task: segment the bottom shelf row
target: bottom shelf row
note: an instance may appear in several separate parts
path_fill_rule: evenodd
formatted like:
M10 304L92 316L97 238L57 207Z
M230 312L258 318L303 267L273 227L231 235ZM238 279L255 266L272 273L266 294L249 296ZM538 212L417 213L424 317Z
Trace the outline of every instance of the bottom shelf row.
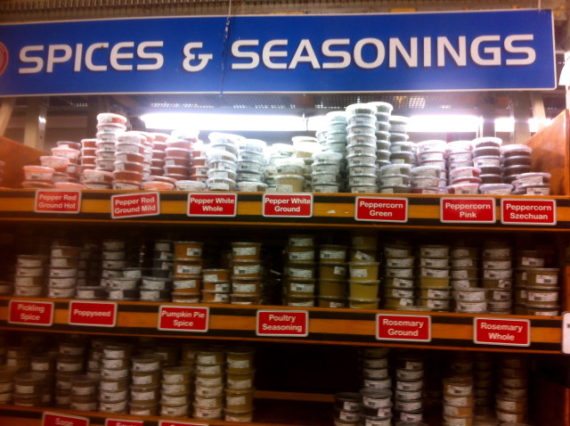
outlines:
M441 424L452 426L522 424L544 424L538 416L537 402L547 394L550 406L562 405L566 389L551 396L545 391L544 374L554 357L528 357L523 355L432 351L402 351L379 347L362 348L307 346L290 348L284 345L259 343L249 347L243 347L138 338L129 339L89 338L85 336L64 336L47 338L44 334L4 334L0 353L0 424L36 425L44 412L59 413L42 421L43 426L70 425L105 424L109 426L130 426L144 423L112 422L105 423L104 419L145 419L144 425L173 426L199 424L219 425L237 423L282 425L391 426L415 426ZM88 423L64 423L69 414L87 418Z

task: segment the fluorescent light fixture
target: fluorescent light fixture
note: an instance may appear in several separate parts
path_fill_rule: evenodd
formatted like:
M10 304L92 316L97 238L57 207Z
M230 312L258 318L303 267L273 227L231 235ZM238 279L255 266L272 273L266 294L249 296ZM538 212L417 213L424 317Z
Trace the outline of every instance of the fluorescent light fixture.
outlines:
M247 114L191 113L171 113L160 112L144 114L140 117L148 129L159 130L190 129L196 129L226 131L307 131L307 119L303 117L291 115Z
M495 120L495 132L499 132L510 133L514 132L515 122L514 117L500 117ZM529 131L532 133L536 133L539 129L539 121L534 118L528 119ZM548 118L544 122L544 127L552 122L552 119Z
M322 115L318 116L309 117L307 120L307 131L312 131L314 132L322 130L326 128L326 125L327 121L326 116Z
M408 128L408 132L413 133L454 133L467 132L471 133L479 131L483 122L482 117L471 115L441 114L439 115L419 115L410 117Z

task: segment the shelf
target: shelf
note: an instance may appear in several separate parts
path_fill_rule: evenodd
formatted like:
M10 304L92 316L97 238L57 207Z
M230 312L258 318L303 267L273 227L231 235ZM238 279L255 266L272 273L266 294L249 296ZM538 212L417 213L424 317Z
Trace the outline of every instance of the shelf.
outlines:
M332 403L293 401L255 400L254 421L246 424L253 426L321 426L330 425L333 412ZM163 418L155 416L144 417L127 415L117 415L94 412L87 412L58 409L49 407L41 408L18 407L7 405L0 405L0 424L4 425L33 426L40 426L42 416L44 412L88 418L90 425L104 425L106 419L129 420L144 421L144 426L157 426L160 420L178 421L183 424L217 426L239 425L244 423L227 422L220 420L211 420L180 418Z
M337 345L368 346L375 345L429 349L443 349L561 354L561 317L547 317L511 315L502 316L486 314L436 313L394 311L315 308L304 308L284 306L257 306L196 304L192 307L209 307L209 330L204 333L199 332L158 330L160 305L180 307L190 306L181 304L135 302L117 302L117 318L115 327L68 325L70 299L13 298L0 296L0 328L7 330L93 334L116 336L139 336L207 339L234 341L262 341ZM475 317L505 320L528 320L530 325L530 345L526 347L520 346L474 344L474 321ZM376 340L376 314L428 316L431 321L431 342ZM307 311L309 318L307 337L269 337L256 335L256 319L258 310ZM9 302L12 300L54 302L54 320L51 326L34 326L9 323Z
M440 199L449 195L386 194L313 194L313 216L308 218L264 217L262 213L263 193L237 193L237 215L233 217L190 217L186 215L188 193L172 191L160 192L160 214L155 216L144 216L135 218L111 219L111 196L119 194L134 193L138 191L102 191L86 190L82 192L81 212L77 214L34 213L35 190L3 189L0 193L0 221L9 222L36 222L40 220L47 222L64 222L69 224L92 223L119 223L193 225L202 224L232 226L270 227L270 226L299 228L306 227L383 229L381 228L451 230L456 229L469 230L510 231L570 231L570 197L564 196L535 197L523 196L455 196L468 200L472 198L485 198L495 200L496 223L441 223L440 218ZM534 199L555 200L557 225L503 225L500 220L501 198L524 200ZM408 221L404 223L400 222L361 221L355 220L355 204L357 196L374 197L385 197L408 200Z

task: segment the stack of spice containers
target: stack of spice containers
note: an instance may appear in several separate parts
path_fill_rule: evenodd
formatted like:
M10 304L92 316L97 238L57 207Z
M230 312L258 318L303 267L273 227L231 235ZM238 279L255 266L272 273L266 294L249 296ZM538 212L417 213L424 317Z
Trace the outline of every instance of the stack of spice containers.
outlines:
M192 161L191 154L193 145L198 142L198 131L184 130L186 131L173 131L171 137L166 142L165 155L164 176L176 180L174 181L190 179L191 171Z
M473 165L480 170L479 181L474 180L473 183L488 184L503 184L503 171L501 153L502 140L500 138L490 137L480 137L482 138L477 138L472 141L473 149Z
M343 155L340 153L332 151L325 151L313 154L312 171L311 176L312 192L321 193L335 193L340 192L342 187Z
M118 114L108 113L102 113L97 115L97 123L96 146L96 170L100 171L113 172L114 170L115 154L119 136L126 131L127 118Z
M289 235L288 250L289 261L284 267L284 287L287 292L285 303L290 306L315 306L315 298L316 264L314 260L315 249L314 244L314 237L310 235ZM319 293L321 284L319 281ZM322 268L321 270L321 279L322 277Z
M41 401L42 405L50 405L55 400L51 390L53 387L55 376L55 365L54 358L52 353L48 353L46 354L39 354L31 356L30 367L30 372L44 375L46 386L43 390L41 396ZM69 401L67 401L68 405Z
M109 300L139 300L139 288L140 274L133 275L127 267L127 255L125 242L120 240L103 240L102 263L102 284L107 290L107 296Z
M415 422L419 422L423 420L423 392L424 370L424 363L422 359L415 356L405 355L398 357L397 362L395 392L394 405L394 409L401 421Z
M79 257L81 251L81 247L71 246L66 243L54 242L51 247L50 268L49 272L48 291L47 296L53 298L73 298L76 293L78 271Z
M281 160L291 158L294 153L294 149L291 145L280 143L269 145L267 150L268 154L268 162L264 170L264 180L268 187L268 191L275 191L277 188L276 178L277 174L277 165Z
M193 303L198 302L201 294L202 286L202 265L203 243L195 241L179 241L174 243L174 262L173 285L172 300L176 302L184 302Z
M380 301L379 294L380 281L379 280L379 262L375 261L357 261L351 260L349 263L349 307L359 309L377 309Z
M324 151L330 151L338 153L344 156L346 155L347 135L347 117L345 111L332 111L326 114L326 124L325 128L326 138L323 148Z
M368 104L376 108L375 117L376 115L376 130L375 134L377 143L376 147L377 151L377 167L379 168L385 165L389 164L390 148L390 121L389 123L390 116L393 110L393 106L387 102L376 101L378 102L371 102Z
M483 287L488 290L487 297L487 305L484 310L480 311L476 310L470 312L484 312L492 308L492 312L499 313L508 314L512 312L512 280L513 276L512 261L512 252L511 247L501 242L491 242L485 245L483 252Z
M418 153L418 167L412 168L412 186L413 192L426 194L443 193L447 193L446 164L447 145L444 141L436 140L429 140L417 143Z
M313 154L320 152L321 148L318 144L316 138L308 136L297 136L292 138L293 146L295 151L292 157L303 160L303 177L304 179L302 192L311 192L312 186L312 181L311 166L313 162Z
M205 189L208 176L207 155L205 146L202 141L199 141L192 146L191 155L191 174L190 178L198 187L197 183L199 182L203 184L202 190Z
M132 358L131 371L130 402L131 415L134 407L136 411L146 411L150 413L157 413L160 393L160 389L159 385L160 381L161 361L160 357L151 353L148 353Z
M294 192L292 193L303 192L305 189L305 181L306 167L304 159L293 157L275 159L276 174L274 178L277 192Z
M146 138L139 132L126 132L118 136L115 146L116 149L113 176L113 189L117 189L132 190L141 189L142 185L144 168L145 168L145 147L142 143L146 142Z
M211 303L229 303L231 290L230 269L214 268L202 270L202 287L203 301L207 300Z
M83 345L72 342L67 343L63 342L59 344L59 348L56 357L56 390L59 402L67 404L71 407L72 402L71 390L73 377L81 374L83 370L83 359L84 349ZM81 407L81 400L76 399L74 406ZM88 402L96 407L97 400L90 399Z
M168 140L169 136L166 134L154 133L154 139L152 143L152 150L151 163L150 174L153 176L163 176L164 172L165 160L166 155L165 151L167 147L166 141Z
M392 417L392 384L388 368L388 349L384 348L369 348L364 350L362 363L363 369L363 383L364 387L360 390L362 418L366 424L373 424L390 425Z
M346 306L347 292L347 282L346 278L347 272L347 266L346 262L348 247L340 245L324 244L319 247L319 307L338 308ZM311 287L311 284L306 285Z
M251 242L232 242L232 270L231 277L232 287L231 302L235 304L260 304L262 300L262 287L264 271L261 259L261 243Z
M161 400L161 406L160 415L166 417L187 417L190 411L190 405L192 397L191 378L191 367L187 366L182 366L178 367L170 367L162 369ZM156 373L160 374L160 370Z
M14 295L17 296L35 297L42 296L44 292L44 286L46 266L46 257L41 255L17 255L17 263L14 281Z
M218 346L202 350L196 354L195 377L195 382L196 390L194 395L193 410L193 417L203 419L221 419L223 411L223 389L225 364L224 353L222 349Z
M381 167L378 172L378 180L380 187L380 193L410 193L410 185L411 180L410 176L412 171L412 165L403 163L401 164L389 164Z
M100 371L101 367L101 361L103 354L103 345L106 343L102 340L98 339L92 339L89 352L89 357L87 360L87 364L86 375L91 378L97 379L99 381L101 377Z
M56 187L67 187L70 189L75 188L72 184L78 182L80 172L79 163L81 143L66 141L58 141L57 146L51 149L52 155L51 159L66 159L69 161L65 170L55 170L53 178ZM94 162L89 162L89 166L95 166Z
M254 374L253 363L254 352L251 348L235 348L226 350L227 380L225 394L225 421L244 422L251 422L253 417L253 392L254 394L253 381Z
M45 388L47 387L45 375L40 373L26 372L20 372L14 376L14 391L12 395L13 402L15 406L28 407L37 407L42 405L41 398Z
M384 247L385 268L384 293L384 307L387 309L405 309L414 305L414 287L415 289L414 270L415 259L412 249L407 243L401 242L386 244Z
M353 104L346 107L347 125L347 153L346 157L348 162L348 185L351 193L374 193L378 192L376 177L377 160L388 160L389 154L384 155L385 151L378 151L380 158L377 157L376 129L376 114L377 110L376 106L368 104Z
M336 394L334 403L335 407L335 412L334 414L335 418L334 422L335 426L358 426L361 418L362 418L363 412L362 398L361 394L354 392L341 392Z
M419 282L420 286L419 305L426 308L437 311L450 311L450 288L449 247L444 245L422 245L420 248L420 278Z
M477 248L461 244L459 244L451 248L451 284L454 290L458 290L467 289L473 287L477 287L479 283L478 278L479 252Z
M537 172L535 173L524 173L516 176L516 180L512 182L514 189L513 193L519 195L550 195L550 185L551 173L541 173Z
M390 143L406 141L410 138L407 131L409 121L408 117L396 115L391 115L389 119L390 129L389 128L390 136Z
M101 412L126 413L128 409L130 373L129 368L129 362L131 351L130 345L125 344L104 344L101 360L99 395L100 406L99 408Z
M128 268L122 272L124 276L134 279L138 279L142 278L139 296L142 301L168 301L171 295L170 291L171 277L173 266L173 261L174 255L172 249L172 242L168 240L160 240L155 242L153 253L153 269L151 269L149 275L142 276L142 268L138 267L132 268Z
M475 415L481 417L489 417L492 413L494 402L493 387L494 383L493 378L493 368L494 366L491 358L485 353L476 353L475 356L474 383L475 411Z
M100 268L101 264L100 259L100 249L98 244L91 242L84 242L81 247L79 257L77 286L88 286L97 285L100 277Z
M265 161L264 154L266 146L265 142L261 140L251 139L240 139L238 143L237 183L238 191L251 191L255 192L264 191L266 186L263 182L263 172L265 165Z
M531 170L531 160L532 148L526 145L520 144L509 144L500 146L500 151L502 158L502 163L504 170L504 181L508 184L510 184L517 179L518 175L529 173Z
M459 141L454 141L447 144L448 160L448 169L450 173L456 169L469 168L473 167L473 146L472 141L466 140L457 140ZM465 185L461 184L453 185L449 181L448 192L454 194L474 194L478 193L478 185ZM486 171L495 171L495 169L489 169Z
M315 261L315 256L314 237L310 235L290 235L288 241L288 245L285 251L286 258L285 271L287 271L289 265L297 266L293 271L302 270L303 265L307 266L309 271L314 267ZM308 302L310 307L314 305L315 286L315 276L293 276L286 274L284 280L285 304ZM319 301L321 296L319 287ZM322 299L324 304L327 299Z
M526 360L522 358L508 357L501 360L499 371L499 385L496 397L496 418L503 424L517 424L526 423L527 417L528 395L528 380L527 376L528 366Z
M84 375L75 375L71 380L71 398L70 409L82 411L97 411L98 406L97 393L97 380L88 377Z
M474 408L473 385L472 371L467 371L463 372L457 372L443 381L444 394L443 405L443 414L444 424L449 425L468 426L473 424L474 416Z
M243 139L241 136L214 132L208 135L210 142L210 149L207 155L208 175L207 186L209 190L220 191L231 191L236 189L237 170L238 166L237 160L238 148L238 143Z
M517 258L516 282L515 293L515 313L522 314L550 316L558 315L560 307L559 304L559 289L558 285L559 273L559 268L545 268L545 259L541 253L537 250L522 250Z

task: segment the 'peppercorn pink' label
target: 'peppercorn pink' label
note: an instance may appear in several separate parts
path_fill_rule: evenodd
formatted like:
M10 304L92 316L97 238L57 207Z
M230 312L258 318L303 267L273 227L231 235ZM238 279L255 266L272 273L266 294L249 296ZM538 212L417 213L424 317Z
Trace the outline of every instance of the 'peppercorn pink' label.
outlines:
M440 221L443 223L496 223L496 215L495 200L492 198L483 198L453 197L451 198L442 198L440 202Z

